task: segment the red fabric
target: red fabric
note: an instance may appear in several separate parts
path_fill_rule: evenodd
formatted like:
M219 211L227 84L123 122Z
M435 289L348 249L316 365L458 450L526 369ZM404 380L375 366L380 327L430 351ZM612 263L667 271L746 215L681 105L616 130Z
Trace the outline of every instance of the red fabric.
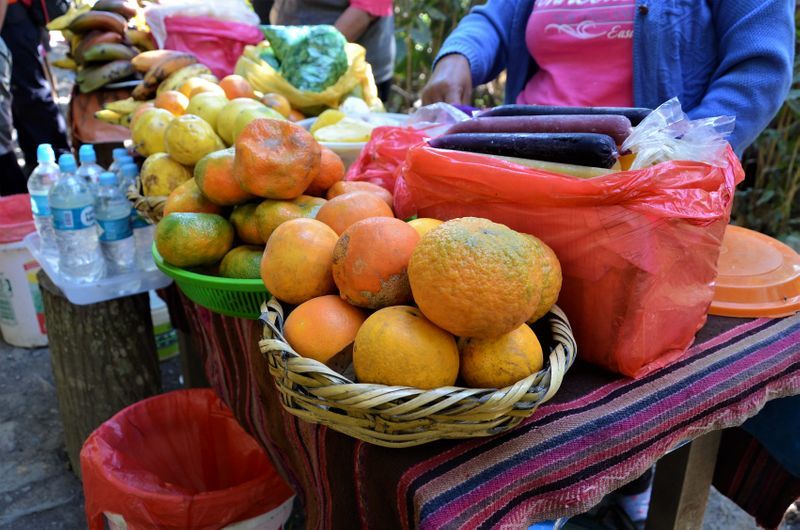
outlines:
M673 161L636 171L619 172L590 179L581 179L537 170L474 153L440 150L421 144L410 150L402 173L419 216L445 220L467 216L484 217L540 238L556 252L563 270L563 285L558 303L570 319L578 344L578 355L585 360L631 377L640 377L679 358L693 341L694 334L704 323L713 292L722 237L728 223L735 185L743 179L743 169L730 149L726 169L700 163Z
M123 516L130 530L157 528L166 529L191 528L196 530L215 529L258 516L277 508L292 496L291 490L276 472L267 456L257 443L236 421L231 411L210 389L196 389L171 392L141 401L124 409L103 424L89 436L81 451L81 466L85 497L85 507L90 530L104 529L104 511Z
M2 197L0 197L0 244L12 243L21 241L24 237L35 230L31 207L30 195L26 194L18 194Z
M222 21L207 17L168 16L165 20L165 26L167 34L164 48L192 53L218 77L222 78L233 73L238 59L241 55L246 45L255 45L263 40L263 34L257 26L227 21Z
M385 17L390 16L393 12L393 0L351 0L350 5L377 17Z

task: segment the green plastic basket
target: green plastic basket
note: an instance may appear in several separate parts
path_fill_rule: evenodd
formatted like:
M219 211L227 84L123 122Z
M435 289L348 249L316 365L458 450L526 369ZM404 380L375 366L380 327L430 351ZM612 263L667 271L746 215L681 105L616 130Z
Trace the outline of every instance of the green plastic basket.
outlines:
M237 279L225 278L194 273L174 266L164 261L154 244L152 248L153 258L157 267L165 274L173 279L182 292L192 301L212 311L228 316L246 318L256 320L261 316L261 304L270 297L261 279Z

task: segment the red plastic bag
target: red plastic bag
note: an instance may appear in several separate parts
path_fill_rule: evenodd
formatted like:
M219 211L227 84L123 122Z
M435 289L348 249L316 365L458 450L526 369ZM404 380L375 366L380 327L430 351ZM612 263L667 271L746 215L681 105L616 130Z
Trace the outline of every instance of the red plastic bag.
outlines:
M252 437L238 424L229 408L210 389L196 389L171 392L141 401L119 412L91 434L81 450L81 466L85 498L85 507L90 530L103 530L104 514L108 514L111 528L144 529L219 529L236 522L247 521L256 525L251 527L267 530L278 529L287 519L291 511L293 492L275 470L266 454Z
M35 227L31 207L31 200L29 194L17 194L9 196L0 197L0 244L19 242L28 234L35 231Z
M257 26L235 22L219 20L210 17L192 16L167 16L164 21L167 35L164 48L174 50L190 52L196 56L199 62L206 65L217 77L221 78L233 73L237 61L241 55L246 45L254 45L264 40L263 34Z
M391 192L396 193L396 181L409 149L422 141L427 140L428 136L425 131L407 127L386 126L374 128L370 139L362 150L355 162L348 169L345 180L366 181L379 185ZM405 218L399 214L395 213L400 218Z
M693 162L667 162L646 169L616 173L590 179L581 179L540 171L478 154L438 150L422 144L410 149L403 176L420 216L445 220L465 216L485 217L540 238L555 250L563 270L563 286L558 303L570 319L578 344L578 355L585 360L632 377L640 377L678 358L692 342L695 334L704 323L712 295L721 240L728 223L735 185L743 179L741 164L730 149L726 169Z

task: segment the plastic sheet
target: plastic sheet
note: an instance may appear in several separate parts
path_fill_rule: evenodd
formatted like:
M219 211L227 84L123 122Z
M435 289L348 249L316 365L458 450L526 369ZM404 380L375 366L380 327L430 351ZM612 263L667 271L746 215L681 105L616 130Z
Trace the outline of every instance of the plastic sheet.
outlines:
M28 234L35 231L35 227L32 214L30 194L17 194L3 197L0 197L0 244L12 243L20 241Z
M590 179L580 179L533 169L478 154L438 150L422 144L410 149L402 175L408 188L407 204L394 205L406 213L413 208L419 216L448 219L465 216L485 217L540 238L557 252L563 271L563 286L558 304L566 311L578 341L578 355L585 360L631 377L640 377L678 358L692 342L695 332L703 325L712 296L721 242L729 218L735 184L743 179L742 166L728 147L725 168L694 162L670 161L640 170L620 172Z
M107 421L90 435L81 452L81 466L85 497L85 507L90 530L104 529L104 515L108 516L112 528L143 529L219 529L238 522L237 528L258 528L264 530L277 530L287 519L291 509L293 493L275 470L264 451L238 424L229 408L210 389L198 389L170 392L139 402L123 410Z

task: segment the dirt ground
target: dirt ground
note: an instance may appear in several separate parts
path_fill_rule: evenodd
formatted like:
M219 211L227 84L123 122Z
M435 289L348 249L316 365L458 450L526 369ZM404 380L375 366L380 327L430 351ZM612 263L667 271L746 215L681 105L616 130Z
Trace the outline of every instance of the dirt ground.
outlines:
M81 484L69 468L64 446L63 431L59 417L48 348L29 350L11 347L0 340L0 464L0 530L60 529L76 530L85 528ZM712 489L704 523L704 530L750 530L758 528L753 519L731 502ZM162 381L166 389L180 388L180 364L176 358L162 363ZM800 518L796 505L788 513L782 530L800 530Z

